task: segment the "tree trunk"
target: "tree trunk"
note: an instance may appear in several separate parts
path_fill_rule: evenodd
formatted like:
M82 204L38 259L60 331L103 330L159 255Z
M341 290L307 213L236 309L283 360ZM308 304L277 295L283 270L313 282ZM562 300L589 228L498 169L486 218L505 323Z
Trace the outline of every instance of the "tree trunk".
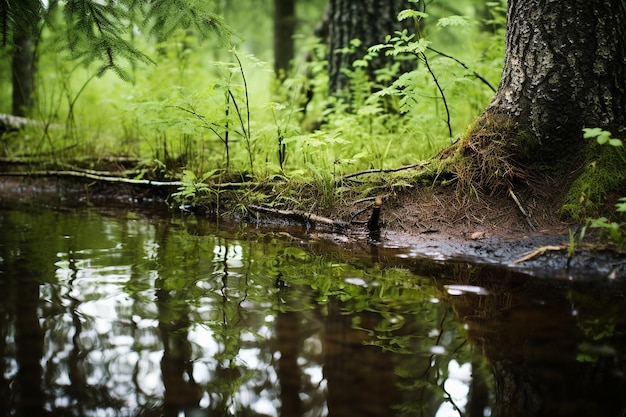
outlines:
M500 86L488 109L511 117L521 130L530 135L531 143L524 144L533 159L540 155L551 162L579 149L582 142L581 128L586 127L616 128L624 126L626 111L626 12L623 0L571 0L510 0L508 4L505 64Z
M586 206L601 205L608 192L620 192L619 187L623 187L624 167L614 162L617 153L605 153L600 157L592 142L584 140L582 129L586 127L598 127L612 130L617 134L626 123L626 10L623 0L571 0L509 0L508 5L505 61L500 85L490 104L461 143L461 158L456 160L457 191L463 194L479 191L488 195L514 195L515 187L521 200L539 197L550 207L561 207L577 218L583 199ZM618 167L587 174L583 168L599 158L605 161L597 164ZM529 213L521 208L526 204L518 198L517 205L532 227ZM595 188L591 191L587 188L591 182ZM596 159L584 161L592 156Z
M396 15L401 11L411 7L411 3L401 0L330 0L329 64L329 93L334 94L346 88L349 80L342 69L352 69L354 60L363 58L370 46L384 42L386 35L393 35L394 32L405 28L414 31L415 27L409 27L413 22L405 21L399 22ZM371 78L374 79L374 72L390 63L390 58L382 54L370 62L368 69ZM344 53L339 51L349 47L353 39L357 39L361 42L352 53ZM409 71L413 69L415 64L409 61L404 61L402 71Z
M295 31L296 22L295 11L295 0L274 0L274 70L277 77L283 78L289 70L291 62L294 57L294 42L293 38Z
M33 105L34 77L34 52L31 37L24 33L16 33L14 38L15 50L13 53L11 66L13 91L12 94L12 111L13 115L23 117L28 115Z

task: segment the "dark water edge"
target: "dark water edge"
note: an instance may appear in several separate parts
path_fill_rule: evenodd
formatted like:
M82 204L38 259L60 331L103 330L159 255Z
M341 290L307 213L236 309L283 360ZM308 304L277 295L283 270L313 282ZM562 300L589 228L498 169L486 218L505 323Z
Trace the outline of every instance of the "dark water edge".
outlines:
M111 208L83 209L25 204L17 211L0 211L0 353L4 370L0 388L0 415L174 415L389 416L393 415L620 416L626 412L626 308L623 279L604 275L549 278L549 274L529 274L499 264L475 263L461 257L428 256L420 249L373 244L366 239L348 239L295 227L268 228L253 224L219 225L206 219L154 209L139 212ZM457 399L449 392L456 386L461 393Z
M604 244L596 245L598 232L589 229L584 244L578 244L570 257L567 246L571 243L571 237L563 234L531 234L514 238L499 238L461 239L435 233L415 235L383 229L373 243L383 252L390 249L392 258L401 257L489 265L547 279L594 282L601 285L607 281L626 281L626 253L613 246ZM170 187L156 188L148 186L133 186L126 184L113 184L72 177L23 177L18 176L0 178L0 209L13 209L21 207L44 207L62 210L67 209L88 209L92 208L130 210L152 215L167 217L189 211L175 208L167 197L177 189ZM236 215L223 210L219 212L195 212L199 217L218 224L225 229L237 229L241 223L293 234L297 238L308 240L321 239L328 242L328 248L334 243L340 252L362 251L368 254L372 249L372 241L362 228L356 227L343 233L336 233L318 224L318 230L274 216L260 216L256 214ZM518 261L541 247L562 247L558 250L547 250L522 262ZM396 255L400 251L404 251L404 255Z

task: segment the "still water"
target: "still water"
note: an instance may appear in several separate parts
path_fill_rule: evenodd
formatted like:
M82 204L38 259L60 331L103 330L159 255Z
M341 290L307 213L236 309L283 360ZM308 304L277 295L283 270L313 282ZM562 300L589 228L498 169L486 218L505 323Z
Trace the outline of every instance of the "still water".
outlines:
M534 278L491 266L409 259L402 251L367 245L341 249L311 236L240 226L236 229L219 228L207 221L180 217L168 218L124 212L34 210L0 211L0 409L3 416L491 416L624 416L626 412L626 307L623 282L573 282Z

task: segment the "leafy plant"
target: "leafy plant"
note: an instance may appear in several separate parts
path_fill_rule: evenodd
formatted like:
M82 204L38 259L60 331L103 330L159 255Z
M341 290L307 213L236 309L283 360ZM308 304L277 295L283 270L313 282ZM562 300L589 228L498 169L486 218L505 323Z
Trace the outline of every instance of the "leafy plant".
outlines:
M476 80L478 73L495 84L500 73L502 33L481 32L476 15L465 17L434 4L427 15L414 16L404 12L402 19L421 18L419 32L392 34L384 47L373 48L346 70L350 85L345 97L329 96L325 45L318 41L298 40L308 44L310 59L298 65L301 70L278 84L267 65L248 52L252 41L236 48L245 52L218 50L218 42L230 45L231 29L209 26L222 24L223 18L209 19L215 2L204 2L197 17L207 17L206 25L198 28L189 13L196 1L183 5L180 14L167 12L168 7L178 7L179 1L150 5L143 11L130 8L121 13L128 0L112 3L90 0L80 7L93 7L98 15L78 17L66 31L64 7L78 7L75 1L59 3L40 42L40 63L37 117L50 128L41 132L38 155L56 152L57 157L91 152L96 156L119 154L154 161L143 165L145 175L178 179L187 184L175 194L175 201L184 204L202 204L195 198L212 200L215 196L203 184L203 172L220 172L220 179L259 182L264 192L274 190L275 202L264 198L264 203L310 210L312 200L320 207L342 199L342 177L351 172L409 165L428 158L450 143L450 132L460 131L486 106L492 91ZM356 192L364 197L389 188L411 186L411 178L395 183L379 177ZM375 53L394 53L396 62L375 72L373 80L366 69ZM32 137L7 143L7 153L17 156L31 153ZM398 62L423 52L430 68L422 61L413 72L400 73ZM76 48L60 50L68 30L75 32ZM237 192L236 204L243 204L255 193ZM109 19L112 26L98 33L97 19ZM102 40L100 51L85 51L90 41ZM469 48L458 41L469 33L475 39ZM446 54L431 48L445 39ZM146 59L123 50L128 46L145 55ZM110 66L107 48L113 52L112 61L119 69ZM207 42L199 43L211 33L218 33ZM441 91L445 94L448 110L442 104ZM139 16L149 18L132 27ZM463 14L474 7L468 1ZM128 25L117 27L118 17ZM79 32L90 28L93 33L86 35ZM433 83L433 73L439 83L439 88ZM134 81L125 83L117 75Z
M196 202L201 200L201 197L205 197L213 191L205 181L216 172L207 172L199 179L194 172L189 170L184 170L181 180L181 184L179 187L179 191L172 194L172 198L181 205L189 205L194 206Z
M626 221L612 221L605 217L601 217L593 219L588 219L588 226L594 228L599 228L607 232L609 237L621 247L626 247ZM611 132L598 128L585 128L583 137L589 139L595 139L598 144L603 145L608 145L614 147L616 153L624 164L622 170L626 169L626 152L624 148L623 141L613 137ZM626 197L621 197L616 205L616 212L620 214L626 213Z

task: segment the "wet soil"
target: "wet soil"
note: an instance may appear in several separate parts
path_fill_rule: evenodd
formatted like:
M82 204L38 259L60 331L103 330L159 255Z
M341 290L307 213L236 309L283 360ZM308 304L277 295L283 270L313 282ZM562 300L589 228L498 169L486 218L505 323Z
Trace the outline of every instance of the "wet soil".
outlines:
M576 232L579 226L562 221L558 215L559 195L541 198L520 192L513 197L505 194L460 200L453 187L423 187L410 189L383 200L380 232L369 233L365 225L371 212L370 203L343 205L321 214L331 219L336 219L348 225L345 230L333 230L322 224L295 225L293 220L270 214L245 218L228 215L219 215L224 220L253 223L274 227L277 233L285 233L300 241L328 241L348 251L393 251L393 256L401 258L426 258L436 261L452 261L494 265L544 278L587 281L626 279L626 254L611 245L599 244L596 237L588 233L584 244L579 244L570 253L570 231ZM70 208L115 206L169 213L172 209L167 202L167 195L176 190L104 183L78 179L38 177L4 177L0 178L0 208L40 205L59 208ZM202 213L210 217L216 213Z

